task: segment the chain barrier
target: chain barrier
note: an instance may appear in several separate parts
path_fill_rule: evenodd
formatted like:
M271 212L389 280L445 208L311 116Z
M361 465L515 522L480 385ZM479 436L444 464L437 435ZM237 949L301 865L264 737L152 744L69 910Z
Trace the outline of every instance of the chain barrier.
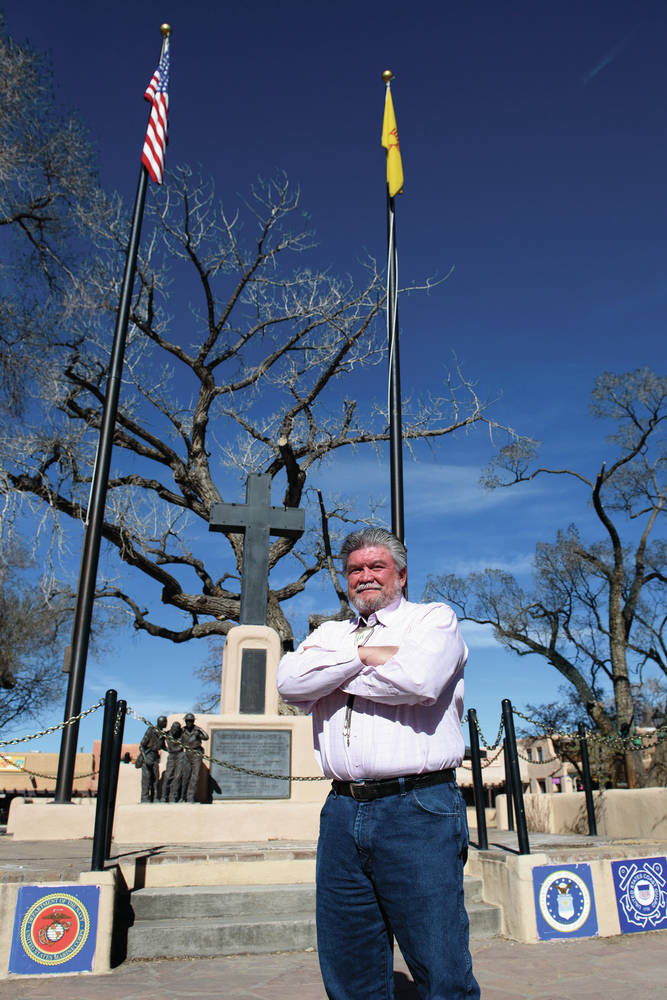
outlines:
M77 715L72 716L60 723L28 736L20 737L7 740L0 740L0 747L5 747L31 741L58 731L72 725L102 707L104 703L103 697L95 704L84 710Z
M587 729L585 735L586 740L609 746L616 751L650 749L667 738L667 724L650 733L625 737L620 734L606 735ZM330 781L326 776L294 776L249 768L216 758L201 748L202 759L238 773L273 780L304 782ZM98 710L105 704L102 697L97 703L62 722L30 735L0 741L0 748L18 745L49 735L70 726ZM544 736L558 741L579 743L580 737L578 731L553 732L546 724L525 714L513 706L513 714L543 732ZM503 749L502 742L505 721L501 718L495 741L491 745L486 739L477 718L474 723L480 740L485 749L494 755L480 763L483 768L487 768L497 759ZM166 732L157 728L152 722L128 706L125 713L165 737ZM555 755L537 762L519 750L517 755L527 762L545 764L561 761L560 755ZM57 777L21 768L21 772L52 781ZM194 748L170 736L170 741L183 750L192 752ZM122 717L118 708L114 725L114 735L118 733ZM74 780L92 777L98 772L94 771L74 776ZM0 752L0 759L8 763L14 763ZM469 722L467 714L462 722ZM466 770L472 769L462 763Z
M55 780L58 774L47 774L32 770L23 766L17 767L13 760L0 752L0 760L10 765L10 773L23 774L50 780ZM95 776L97 772L94 769L93 771L73 776L73 780L76 780Z
M606 735L590 729L585 730L585 740L608 746L616 752L623 752L651 749L667 738L667 725L663 725L652 732L633 736L624 736L620 733ZM574 742L578 744L580 740L580 735L578 731L566 731L554 732L544 723L525 714L513 707L514 715L541 730L545 736L563 742ZM549 761L541 761L538 763L548 763ZM554 756L550 761L557 760Z
M542 765L543 764L547 764L555 762L559 762L563 759L557 754L550 757L540 759L536 761L530 756L523 753L517 746L517 754L520 758L529 763Z
M492 745L488 743L481 729L478 719L475 719L475 725L479 738L486 750L493 752L495 750L501 745L501 741L504 728L504 721L501 715L501 718L498 731L495 741ZM462 721L466 723L470 720L467 713Z
M298 782L319 781L329 781L329 778L322 776L292 776L243 767L214 757L202 749L202 759L238 773L274 780L285 780ZM631 737L625 738L620 735L611 737L587 730L586 739L626 749L648 748L657 744L667 735L667 726L663 726L653 734L646 734L646 738L656 737L653 743L644 743L642 737ZM483 770L496 761L504 749L502 739L505 721L501 718L495 741L491 745L486 739L477 718L474 723L482 745L493 755L480 762ZM548 727L538 720L533 719L513 707L513 714L542 730L545 736L558 739L559 742L579 742L580 737L578 732L551 732ZM529 763L540 764L561 763L561 757L557 754L537 762L517 748L518 756ZM140 715L133 709L128 707L127 712L153 730L164 736L165 732L158 729L151 721ZM192 751L192 747L170 737L171 742L185 750ZM462 762L462 767L466 770L471 770L472 765L468 766ZM468 722L467 714L463 721Z
M488 757L480 760L480 763L482 770L494 763L503 751L503 747L502 745L497 748L495 753L492 757ZM472 771L472 763L469 765L462 761L461 768L468 771Z

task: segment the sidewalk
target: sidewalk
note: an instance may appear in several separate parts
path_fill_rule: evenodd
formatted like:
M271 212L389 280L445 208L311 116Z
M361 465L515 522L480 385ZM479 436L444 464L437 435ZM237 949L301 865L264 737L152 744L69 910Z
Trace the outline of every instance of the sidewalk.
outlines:
M667 930L602 939L577 939L528 945L499 940L472 942L474 970L481 987L483 1000L627 1000L628 996L659 996L664 988ZM0 999L53 1000L53 996L67 996L68 1000L158 1000L193 997L203 1000L326 1000L315 953L282 953L270 955L238 956L207 960L180 960L126 963L105 977L46 977L0 982ZM417 994L399 957L396 975L396 1000L417 1000Z

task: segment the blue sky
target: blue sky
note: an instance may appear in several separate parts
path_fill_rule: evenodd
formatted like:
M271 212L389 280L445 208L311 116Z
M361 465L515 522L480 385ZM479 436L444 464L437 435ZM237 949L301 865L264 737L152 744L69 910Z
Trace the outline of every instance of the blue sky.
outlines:
M385 252L384 154L379 145L385 67L396 73L393 88L406 180L397 204L401 285L452 272L431 294L407 296L400 306L403 392L413 398L433 389L456 359L494 407L495 418L543 441L545 463L592 472L605 455L605 427L588 416L589 391L598 372L664 366L667 227L667 8L656 2L517 3L428 1L411 5L371 0L324 5L302 2L117 2L111 7L88 3L5 0L1 5L10 34L50 53L59 102L77 110L91 132L104 185L133 198L147 113L142 93L158 59L161 21L173 24L169 167L188 161L214 176L220 197L232 200L258 177L283 169L300 187L318 237L320 264L344 273L368 252L383 260ZM527 577L535 544L576 519L584 528L592 523L579 489L559 480L486 495L478 485L479 472L494 451L488 437L479 432L419 452L417 463L406 461L406 535L410 556L410 597L418 600L429 573L502 566ZM190 670L207 654L202 646L175 647L165 641L115 633L89 661L84 704L90 704L111 685L141 713L188 710L199 694ZM555 699L559 677L538 659L508 656L481 630L468 628L467 704L476 706L487 736L495 735L502 696L517 704ZM338 457L322 474L322 484L355 498L360 515L389 490L387 467L370 452ZM298 626L311 610L335 606L325 581L313 586L291 613ZM369 400L385 398L384 369L369 372L362 389ZM79 742L87 748L100 731L99 716L82 725ZM130 723L130 739L143 727Z

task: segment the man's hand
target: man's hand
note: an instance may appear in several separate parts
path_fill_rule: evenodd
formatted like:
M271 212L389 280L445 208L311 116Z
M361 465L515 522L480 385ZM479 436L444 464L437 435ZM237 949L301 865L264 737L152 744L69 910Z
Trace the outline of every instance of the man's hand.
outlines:
M359 658L364 665L377 666L384 664L393 656L398 652L398 646L359 646L358 653Z

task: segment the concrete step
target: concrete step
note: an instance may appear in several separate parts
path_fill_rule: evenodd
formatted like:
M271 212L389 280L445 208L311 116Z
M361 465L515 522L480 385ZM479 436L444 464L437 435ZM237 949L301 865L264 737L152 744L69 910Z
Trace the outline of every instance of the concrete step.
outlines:
M466 904L466 910L469 918L470 932L470 938L475 940L492 938L500 935L502 930L502 912L499 906L480 901Z
M473 903L482 901L482 892L483 886L482 879L478 877L464 876L464 894L466 905L467 906Z
M190 921L174 920L143 921L131 928L128 936L127 959L202 957L224 955L266 953L284 951L300 951L316 947L315 916L304 918L285 918L265 920L249 917L244 918Z
M266 918L296 916L314 913L315 905L315 888L312 883L295 885L255 885L237 886L221 885L142 889L132 893L131 899L135 921L183 920L198 920L242 918L251 914L260 914Z
M128 932L127 958L189 957L303 950L316 947L315 914L315 888L313 884L281 885L260 885L236 886L224 885L140 889L131 894L133 921ZM499 908L481 901L481 879L466 878L464 884L471 938L491 938L501 932L501 913Z

